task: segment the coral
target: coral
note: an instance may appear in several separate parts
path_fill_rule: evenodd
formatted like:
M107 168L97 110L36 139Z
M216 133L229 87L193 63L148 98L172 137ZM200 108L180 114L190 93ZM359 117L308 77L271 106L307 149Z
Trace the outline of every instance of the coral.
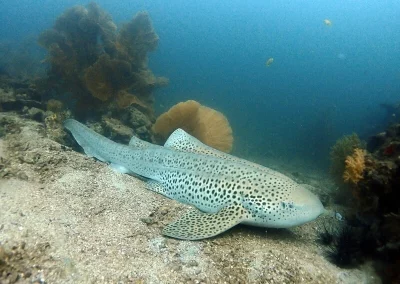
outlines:
M180 128L197 138L204 143L216 149L226 152L230 152L232 148L233 142L232 130L227 119L223 114L213 109L201 105L197 102L192 100L179 103L158 117L153 127L153 132L160 136L165 140L172 132L178 128Z
M166 112L160 115L153 126L153 132L159 135L165 139L175 130L179 128L184 130L189 133L193 133L196 122L196 118L198 110L201 105L197 102L193 100L190 100L185 102L181 102L177 104L172 107Z
M354 154L346 157L345 164L346 164L345 169L343 176L343 180L346 182L351 182L355 184L357 184L363 177L363 172L365 169L365 159L366 151L358 148L356 148L353 153Z
M46 108L47 110L52 112L57 113L62 111L64 107L62 102L58 100L52 99L51 99L47 101Z
M206 144L214 148L225 152L229 152L232 150L233 142L232 130L226 117L219 112L215 110L205 106L201 106L197 113L197 117L196 126L193 131L193 135L201 141Z
M111 16L94 3L90 3L86 7L78 6L66 10L56 21L52 29L43 32L39 38L39 44L48 50L48 56L46 60L50 66L46 82L42 82L41 87L46 96L45 100L52 99L60 100L72 113L76 117L82 120L89 117L99 120L107 113L111 113L115 120L129 127L129 114L131 108L139 108L149 119L153 119L153 98L152 93L156 88L168 85L168 80L164 77L156 77L147 66L148 53L156 49L159 38L153 28L148 14L144 12L137 13L132 20L117 30L117 26L113 22ZM54 94L63 94L58 97L48 96L50 92Z
M121 129L121 125L130 128L143 139L153 141L149 126L135 126L131 124L131 114L135 108L150 121L154 121L152 92L157 88L168 85L168 78L155 76L148 67L148 53L155 50L158 44L159 38L153 28L149 15L145 12L137 13L132 19L118 30L110 15L93 2L85 6L76 6L67 10L58 17L52 29L43 32L39 38L39 44L48 50L48 56L46 60L50 65L47 78L40 85L46 101L53 99L60 101L66 109L71 110L72 115L82 120L89 118L101 121L104 132L125 143L128 139L129 131L117 135L115 129ZM54 94L60 94L57 98Z
M351 181L348 185L352 192L354 197L352 207L354 218L354 222L362 223L365 229L361 235L362 239L360 247L364 256L374 256L379 258L388 269L383 271L392 282L399 279L398 269L400 250L400 202L400 158L399 154L400 136L400 124L393 124L384 133L380 133L371 138L368 144L368 148L369 152L359 149L355 149L353 154L346 161L346 172L343 176L344 179Z
M340 184L343 180L343 174L345 170L346 164L345 162L347 157L353 154L355 148L363 149L366 148L364 144L354 132L352 135L348 135L341 138L337 140L335 144L331 149L330 155L331 163L331 167L330 171L336 182Z
M130 64L126 61L111 59L109 55L103 53L95 63L86 69L84 75L84 83L91 94L102 101L106 101L111 98L116 96L120 90L129 88L130 85L133 79L133 73L132 75Z
M130 61L135 62L136 68L145 68L147 65L147 53L155 50L158 44L159 38L155 32L152 26L149 16L147 12L138 12L135 16L131 21L123 26L118 36L117 49L121 54L120 56Z

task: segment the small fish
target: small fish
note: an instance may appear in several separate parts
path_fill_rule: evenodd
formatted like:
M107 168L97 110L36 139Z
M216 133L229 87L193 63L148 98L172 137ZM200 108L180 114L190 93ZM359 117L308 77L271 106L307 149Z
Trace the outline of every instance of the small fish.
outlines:
M270 169L216 150L204 144L181 129L174 131L168 139L164 146L155 145L133 137L128 145L119 144L104 137L75 120L69 119L64 122L64 126L69 130L88 156L94 157L101 161L109 163L113 168L123 173L135 174L147 178L146 188L170 198L195 207L176 221L166 226L163 231L164 235L179 239L196 240L215 236L227 230L240 223L261 227L286 228L303 224L315 219L324 212L324 208L319 199L302 185L298 184L286 176Z
M332 26L332 24L331 20L327 19L323 19L325 20L323 21L326 26Z
M265 62L266 67L268 67L274 62L274 58L270 57L272 58L267 59L266 64Z

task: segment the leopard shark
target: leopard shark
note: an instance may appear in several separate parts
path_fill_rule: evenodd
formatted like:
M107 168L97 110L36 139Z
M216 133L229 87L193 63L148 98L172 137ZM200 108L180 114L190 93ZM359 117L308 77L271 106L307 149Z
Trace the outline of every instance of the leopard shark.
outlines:
M97 133L76 120L69 119L64 122L64 127L69 130L77 142L84 150L85 154L107 163L113 168L120 172L139 176L145 179L146 188L169 198L194 207L175 221L167 225L162 231L163 235L177 239L190 240L198 240L216 236L241 223L254 226L270 228L287 228L303 224L312 221L324 212L324 208L318 197L310 191L303 185L297 183L287 176L268 168L217 150L206 145L180 128L175 130L163 146L151 144L133 136L128 145L119 144Z

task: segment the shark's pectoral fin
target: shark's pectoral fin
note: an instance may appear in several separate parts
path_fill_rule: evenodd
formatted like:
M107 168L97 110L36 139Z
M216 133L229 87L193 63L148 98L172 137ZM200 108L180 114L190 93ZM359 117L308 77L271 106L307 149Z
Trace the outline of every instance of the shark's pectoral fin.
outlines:
M231 205L221 209L219 212L213 214L205 213L195 209L190 211L174 222L167 225L163 230L163 234L167 236L179 239L192 240L197 240L215 236L229 229L243 221L245 214L245 209L240 205Z

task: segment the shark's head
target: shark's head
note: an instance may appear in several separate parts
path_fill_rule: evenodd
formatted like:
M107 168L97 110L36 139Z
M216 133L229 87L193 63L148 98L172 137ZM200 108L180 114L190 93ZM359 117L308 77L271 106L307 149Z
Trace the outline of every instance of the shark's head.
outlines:
M321 202L317 196L303 186L298 184L292 184L290 189L281 194L272 194L267 196L264 200L264 202L254 202L254 200L249 200L244 203L244 207L252 214L252 218L245 222L245 223L258 226L277 228L287 228L300 225L314 220L323 213L325 210Z
M277 225L280 224L284 227L290 227L300 225L314 220L324 212L324 208L319 198L309 190L305 188L301 185L297 185L289 194L288 196L281 201L278 205L280 208L276 213L280 215L280 219L277 223Z

